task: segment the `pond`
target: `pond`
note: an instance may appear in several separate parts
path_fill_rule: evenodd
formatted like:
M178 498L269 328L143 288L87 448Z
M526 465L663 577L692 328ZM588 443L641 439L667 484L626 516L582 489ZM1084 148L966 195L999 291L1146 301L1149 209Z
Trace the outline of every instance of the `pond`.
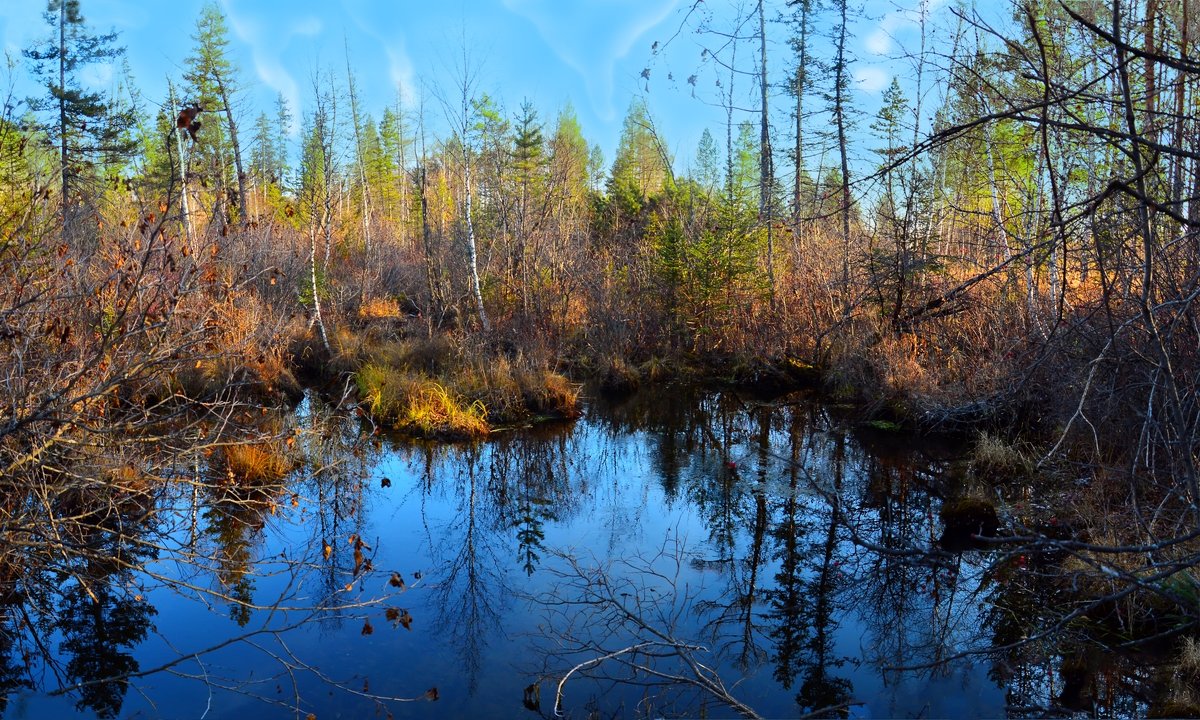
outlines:
M941 550L939 508L951 476L952 450L894 435L857 431L833 410L803 395L764 402L730 392L671 387L613 402L593 401L577 422L509 431L478 446L417 444L375 434L360 419L307 399L290 420L305 464L282 489L257 492L174 483L155 498L156 506L95 543L122 562L81 575L63 575L59 597L7 602L3 673L9 718L60 716L73 711L104 717L531 717L737 716L740 710L765 716L938 717L1039 716L1051 708L1136 716L1147 711L1139 693L1108 688L1063 670L1072 655L1054 638L1032 641L1046 598L1038 595L1023 555L1010 562L993 547ZM25 621L38 602L55 604L54 621ZM976 652L994 645L1011 646L1003 653ZM1116 685L1129 688L1131 670Z

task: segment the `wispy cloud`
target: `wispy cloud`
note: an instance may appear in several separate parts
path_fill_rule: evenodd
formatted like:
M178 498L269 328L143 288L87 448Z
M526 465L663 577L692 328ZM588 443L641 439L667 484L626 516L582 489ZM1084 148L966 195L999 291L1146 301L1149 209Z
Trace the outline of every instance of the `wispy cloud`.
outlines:
M0 18L0 33L5 51L15 59L20 59L22 49L28 47L33 40L48 35L49 31L41 18L46 4L38 2L13 2L4 12L5 17Z
M581 76L597 116L609 120L614 119L616 112L613 97L617 62L628 54L643 35L668 17L679 0L612 0L602 5L594 3L565 3L560 0L503 0L507 9L529 20L537 29L543 41L554 51L558 58Z
M270 18L255 16L248 12L240 12L234 8L233 0L221 0L221 6L231 29L238 39L250 47L255 74L261 82L281 94L288 102L293 112L292 126L288 131L293 135L298 134L297 108L301 108L299 86L284 60L283 55L292 37L297 35L310 36L321 33L322 22L314 16L305 16L294 19L282 28Z
M358 31L363 33L374 41L386 57L388 77L393 88L401 91L405 103L413 100L416 82L416 73L413 61L408 51L406 37L402 29L395 22L391 23L382 22L377 8L358 0L347 0L343 5L343 9Z
M864 39L864 47L868 53L878 56L886 56L894 52L898 35L919 25L922 12L927 16L946 4L946 0L912 0L909 7L901 7L885 14L878 22L873 29Z
M859 90L870 93L879 92L889 85L892 77L890 73L881 67L873 66L861 66L854 68L853 79Z

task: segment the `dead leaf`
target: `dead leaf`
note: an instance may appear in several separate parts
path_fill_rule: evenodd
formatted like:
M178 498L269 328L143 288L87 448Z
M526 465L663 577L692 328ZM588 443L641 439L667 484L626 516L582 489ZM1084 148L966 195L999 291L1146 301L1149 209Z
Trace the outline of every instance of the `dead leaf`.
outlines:
M364 636L373 634L373 627L368 619L366 619L362 628L361 633Z
M432 687L424 693L424 698L431 701L437 701L439 697L438 689L436 687Z

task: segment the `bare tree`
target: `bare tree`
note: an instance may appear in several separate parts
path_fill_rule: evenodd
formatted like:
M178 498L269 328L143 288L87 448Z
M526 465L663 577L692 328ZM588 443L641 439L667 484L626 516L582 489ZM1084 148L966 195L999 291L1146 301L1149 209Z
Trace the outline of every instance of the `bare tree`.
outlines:
M480 66L471 54L465 35L461 40L461 55L454 67L455 78L452 84L453 96L435 90L436 95L443 108L444 115L454 134L458 151L463 188L462 209L467 266L468 286L476 307L476 311L483 331L490 332L490 324L483 299L478 268L478 252L474 218L474 190L473 163L478 153L482 126L478 111Z

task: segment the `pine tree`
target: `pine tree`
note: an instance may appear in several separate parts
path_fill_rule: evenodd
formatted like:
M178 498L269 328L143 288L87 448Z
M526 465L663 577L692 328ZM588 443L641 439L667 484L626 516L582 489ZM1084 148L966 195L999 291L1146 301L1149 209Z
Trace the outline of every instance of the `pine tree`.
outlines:
M694 179L706 190L711 194L720 185L720 159L718 147L709 129L705 127L697 147L696 158L696 166L694 172Z
M122 162L136 149L136 141L130 133L137 119L130 107L120 108L105 98L102 93L86 88L81 81L84 68L90 65L114 61L123 55L125 49L115 45L117 33L94 35L87 29L78 0L48 0L45 20L54 32L49 38L22 53L32 62L35 73L48 91L45 97L29 99L29 105L36 112L46 114L50 118L44 125L48 139L58 147L64 239L68 236L75 219L76 209L88 201L84 194L88 180L97 177L96 168L98 164Z
M543 204L546 181L545 158L545 142L536 111L530 101L526 100L521 105L520 113L516 119L513 143L513 169L517 186L515 239L510 260L510 272L521 280L520 285L524 290L522 294L527 310L528 302L529 277L528 273L529 253L528 245L530 236L538 230L534 208Z
M228 29L225 18L218 6L210 3L202 9L193 38L196 44L192 55L188 60L188 70L185 74L193 100L203 111L220 113L224 117L227 136L213 123L197 136L202 139L200 145L209 162L209 170L217 184L218 193L228 184L227 171L228 166L227 153L231 153L237 188L238 215L244 224L246 220L247 180L233 107L239 87L236 68L227 57ZM216 206L224 206L223 198L218 196Z

